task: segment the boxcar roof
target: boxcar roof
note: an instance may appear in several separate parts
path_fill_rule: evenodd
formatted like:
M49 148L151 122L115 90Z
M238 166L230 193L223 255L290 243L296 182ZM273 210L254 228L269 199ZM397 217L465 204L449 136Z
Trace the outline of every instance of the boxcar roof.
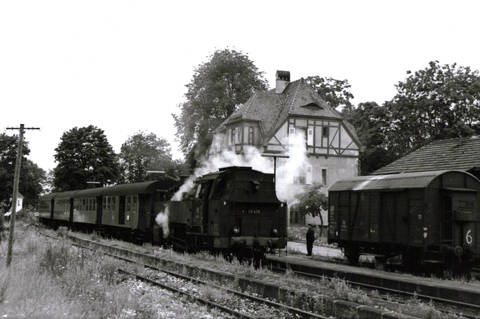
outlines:
M429 186L431 182L439 176L449 172L458 172L456 173L472 175L463 171L430 171L426 172L420 172L400 174L362 176L338 181L330 187L329 191L342 191L351 190L355 191L366 190L389 190L415 188L425 188Z

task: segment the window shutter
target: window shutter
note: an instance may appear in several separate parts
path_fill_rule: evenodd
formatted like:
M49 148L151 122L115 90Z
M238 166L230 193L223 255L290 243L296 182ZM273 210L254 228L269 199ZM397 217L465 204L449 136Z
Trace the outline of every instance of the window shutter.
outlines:
M313 146L313 128L308 128L307 137L307 145L312 146Z
M306 184L312 184L313 178L313 167L310 165L307 166L306 175Z

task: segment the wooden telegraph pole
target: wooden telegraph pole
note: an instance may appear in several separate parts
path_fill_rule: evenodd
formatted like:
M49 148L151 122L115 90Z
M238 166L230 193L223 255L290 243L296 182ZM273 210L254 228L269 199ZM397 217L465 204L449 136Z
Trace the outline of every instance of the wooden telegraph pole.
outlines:
M11 211L9 229L8 245L7 258L7 262L6 264L7 268L10 266L12 258L12 252L13 238L14 226L16 210L18 190L20 175L21 164L22 156L23 142L23 138L24 130L38 130L41 128L25 128L24 124L20 124L20 128L5 128L8 130L19 130L19 138L17 154L14 176L13 194L12 199Z

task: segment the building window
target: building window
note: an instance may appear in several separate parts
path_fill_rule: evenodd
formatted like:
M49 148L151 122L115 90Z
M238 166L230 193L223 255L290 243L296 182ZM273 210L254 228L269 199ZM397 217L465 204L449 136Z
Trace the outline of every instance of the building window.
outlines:
M295 127L290 127L289 130L289 137L288 135L289 140L289 144L294 144L295 135L296 131Z
M249 145L253 145L254 143L254 128L252 127L248 127L248 143Z
M303 185L308 184L312 184L313 176L313 167L310 165L304 165L299 169L298 173L294 178L293 184L299 184Z
M240 131L239 127L236 127L234 130L234 140L235 144L240 144Z
M324 126L322 130L322 133L323 137L328 137L329 135L329 128L328 126Z
M307 165L306 174L306 184L312 184L313 178L313 167L311 165Z
M322 183L323 185L327 185L327 169L322 169Z

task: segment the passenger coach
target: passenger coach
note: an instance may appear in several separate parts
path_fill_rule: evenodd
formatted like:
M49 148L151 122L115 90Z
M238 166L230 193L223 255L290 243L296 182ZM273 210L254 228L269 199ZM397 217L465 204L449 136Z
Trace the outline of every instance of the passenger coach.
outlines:
M158 181L116 185L115 186L49 194L41 197L39 205L39 217L41 222L55 227L66 226L76 229L90 231L98 231L105 234L140 241L149 240L152 233L156 215L154 201L162 200L169 189L175 186L180 182L173 180L162 180Z

